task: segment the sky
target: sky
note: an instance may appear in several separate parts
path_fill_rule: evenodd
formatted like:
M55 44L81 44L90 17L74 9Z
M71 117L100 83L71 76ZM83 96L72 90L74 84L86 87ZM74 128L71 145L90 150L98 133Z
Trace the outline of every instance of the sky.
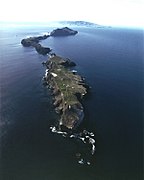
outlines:
M144 27L144 0L39 0L41 1L33 0L2 0L0 3L0 21L7 22L5 21L14 22L46 22L50 21L69 20L80 20L92 22L103 25L127 26Z

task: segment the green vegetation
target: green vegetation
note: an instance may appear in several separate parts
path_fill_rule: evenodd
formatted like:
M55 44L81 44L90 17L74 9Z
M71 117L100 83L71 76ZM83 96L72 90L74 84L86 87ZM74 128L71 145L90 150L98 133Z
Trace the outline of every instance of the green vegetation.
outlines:
M78 100L77 99L76 94L80 94L82 95L86 94L86 88L79 84L80 81L82 81L82 78L78 75L76 75L73 73L67 68L62 65L61 65L64 60L61 58L57 56L54 57L49 60L52 62L52 66L51 73L54 73L58 76L54 77L53 76L53 80L57 86L57 87L62 94L63 94L63 98L66 103L70 105L77 103Z

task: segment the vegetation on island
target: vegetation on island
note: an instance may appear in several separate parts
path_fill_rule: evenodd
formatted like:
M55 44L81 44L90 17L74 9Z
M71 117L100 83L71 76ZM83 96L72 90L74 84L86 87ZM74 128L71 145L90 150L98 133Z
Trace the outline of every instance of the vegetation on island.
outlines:
M70 129L74 128L77 124L81 122L84 116L83 107L80 101L84 96L87 92L87 87L84 82L82 77L76 74L68 68L72 66L71 65L70 60L66 60L58 56L54 56L49 58L48 62L46 64L48 70L48 74L46 74L45 79L50 87L53 91L54 99L54 106L56 107L56 111L60 114L61 114L60 125L63 125ZM68 64L69 61L69 66ZM64 65L67 64L66 66Z

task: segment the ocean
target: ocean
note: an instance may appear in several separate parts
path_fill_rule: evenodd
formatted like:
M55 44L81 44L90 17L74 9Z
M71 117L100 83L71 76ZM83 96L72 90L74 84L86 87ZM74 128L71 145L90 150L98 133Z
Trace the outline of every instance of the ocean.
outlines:
M85 117L83 126L90 131L94 132L96 140L96 152L93 158L90 166L78 164L75 154L77 148L74 142L53 133L49 130L50 126L56 122L59 117L55 112L52 103L51 92L43 84L42 79L45 73L45 67L41 64L49 57L40 55L32 47L28 48L23 47L19 42L24 38L30 36L36 36L51 31L54 27L30 24L27 26L7 26L1 25L0 30L0 138L0 180L66 180L64 179L74 180L142 180L143 162L143 75L144 45L144 31L141 29L119 28L113 27L109 28L79 27L73 27L79 32L76 36L62 37L51 37L41 42L42 45L52 48L55 53L63 57L69 58L77 64L75 68L81 76L85 77L86 81L91 88L89 93L84 101Z

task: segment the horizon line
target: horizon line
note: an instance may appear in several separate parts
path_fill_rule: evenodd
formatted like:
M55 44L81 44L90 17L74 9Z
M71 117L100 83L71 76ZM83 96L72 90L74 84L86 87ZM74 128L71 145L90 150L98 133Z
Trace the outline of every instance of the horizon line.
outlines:
M46 21L14 21L16 20L11 21L5 20L7 21L1 20L0 19L0 23L3 24L8 24L6 23L15 24L24 25L32 23L35 24L44 24L51 23L66 22L85 22L90 23L95 25L109 27L109 26L112 27L118 27L133 28L142 28L143 30L144 26L144 25L138 25L140 26L136 25L124 25L120 24L122 25L118 24L120 25L116 24L103 24L90 21L84 20L54 20L48 21L50 20Z

